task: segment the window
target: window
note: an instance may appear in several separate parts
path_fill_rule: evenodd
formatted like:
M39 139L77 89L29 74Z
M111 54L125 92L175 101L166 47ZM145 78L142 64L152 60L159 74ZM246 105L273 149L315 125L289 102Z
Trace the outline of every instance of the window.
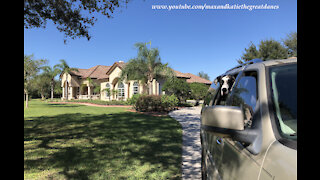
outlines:
M235 88L233 88L231 97L228 101L228 105L230 101L231 106L236 106L240 107L243 111L244 115L244 121L245 127L251 127L253 114L255 110L258 97L257 96L257 73L255 72L244 72L243 76L240 79Z
M222 98L221 95L221 85L218 79L222 76L218 76L214 82L215 83L212 83L204 100L204 106L224 105L226 105L226 101L230 95L230 93L225 97ZM236 78L239 75L237 74L229 74ZM234 85L230 86L233 87L233 86Z
M124 85L121 81L118 85L118 97L120 98L124 98L125 96Z
M110 97L110 90L111 92L110 88L110 84L108 82L106 85L106 90L107 88L106 93L106 97Z
M217 84L213 83L211 85L209 88L209 89L206 96L205 96L203 105L204 107L208 106L212 106L214 103L213 104L214 100L214 99L220 87L220 83L218 81Z
M289 65L275 66L269 68L269 91L273 93L271 93L273 106L274 110L272 113L274 113L276 118L281 137L288 139L295 140L297 139L297 64L291 64Z
M139 94L139 83L138 82L134 82L133 85L133 94Z

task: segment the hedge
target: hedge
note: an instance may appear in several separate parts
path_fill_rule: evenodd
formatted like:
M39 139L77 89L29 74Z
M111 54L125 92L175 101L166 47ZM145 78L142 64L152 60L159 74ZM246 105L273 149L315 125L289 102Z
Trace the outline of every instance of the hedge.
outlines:
M165 95L141 95L129 101L131 102L136 100L134 107L137 111L148 112L154 111L159 112L165 111L167 112L172 110L177 106L179 101L177 97L174 95L169 95L171 96Z

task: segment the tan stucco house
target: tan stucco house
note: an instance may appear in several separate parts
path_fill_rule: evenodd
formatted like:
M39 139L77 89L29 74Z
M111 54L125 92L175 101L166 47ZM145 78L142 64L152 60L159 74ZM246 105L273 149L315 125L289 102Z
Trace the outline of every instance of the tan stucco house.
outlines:
M122 70L125 65L124 61L120 61L116 62L111 66L98 65L88 69L78 69L78 71L73 71L69 73L61 74L62 99L98 99L107 101L112 100L126 100L131 97L135 94L140 94L147 88L137 81L120 82L119 79ZM209 85L211 84L211 81L202 78L198 76L194 75L190 73L182 73L178 71L174 70L175 73L178 78L186 79L185 80L190 83L195 82L203 83ZM161 80L153 79L151 87L152 85L151 91L153 91L148 94L160 95L166 93L162 91L162 87L165 81ZM93 92L94 84L100 85L100 92ZM89 83L89 77L93 83ZM109 93L104 89L110 89Z

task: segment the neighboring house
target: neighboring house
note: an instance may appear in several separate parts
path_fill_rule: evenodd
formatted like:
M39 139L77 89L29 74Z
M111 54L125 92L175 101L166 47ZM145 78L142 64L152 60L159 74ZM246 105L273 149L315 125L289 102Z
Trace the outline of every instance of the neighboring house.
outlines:
M112 66L108 66L98 65L88 69L78 69L78 72L74 71L67 73L61 74L62 99L98 99L107 101L112 100L126 100L131 97L135 94L140 94L146 91L146 87L138 81L128 81L120 82L119 80L121 72L125 64L122 60L118 62L115 62ZM182 73L178 71L174 70L176 77L184 79L189 83L196 82L203 83L209 85L211 84L211 81L202 78L198 76L194 75L190 73ZM154 79L149 94L160 95L166 93L162 91L162 87L165 81L160 79ZM93 90L95 85L100 87L100 92L96 93ZM88 78L90 78L93 83L89 82ZM107 88L110 91L106 91Z

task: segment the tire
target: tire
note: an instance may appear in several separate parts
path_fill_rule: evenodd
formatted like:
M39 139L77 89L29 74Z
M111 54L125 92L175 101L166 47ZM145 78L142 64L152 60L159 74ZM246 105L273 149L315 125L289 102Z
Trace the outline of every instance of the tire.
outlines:
M205 156L203 148L202 147L201 154L201 176L202 180L207 180L207 174L206 170L205 157L204 159Z

